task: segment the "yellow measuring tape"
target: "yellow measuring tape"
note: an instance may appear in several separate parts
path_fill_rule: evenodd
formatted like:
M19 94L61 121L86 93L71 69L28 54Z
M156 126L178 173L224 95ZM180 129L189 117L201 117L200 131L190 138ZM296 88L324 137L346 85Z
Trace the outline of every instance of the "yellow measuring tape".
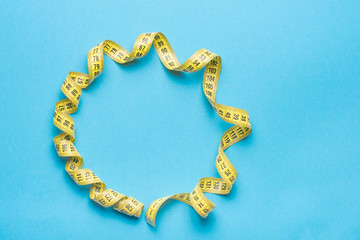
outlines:
M221 69L221 57L205 49L200 49L182 64L180 64L170 44L164 35L159 33L144 33L139 35L131 52L129 52L116 43L110 40L106 40L93 48L88 53L88 73L70 72L62 85L61 89L67 98L56 102L53 124L63 132L53 139L57 153L61 157L68 157L65 169L72 179L79 185L90 185L90 198L103 207L113 206L114 209L130 216L140 217L145 205L133 198L124 195L114 190L107 188L104 182L89 169L82 169L83 159L75 147L75 126L73 118L68 115L76 112L83 89L90 85L102 72L104 68L104 53L116 62L122 64L144 57L153 45L162 63L168 70L186 72L195 72L205 67L203 78L203 92L219 117L234 125L222 135L216 159L216 166L221 178L209 177L201 178L191 193L180 193L158 199L151 203L146 212L146 222L155 227L155 221L158 210L169 199L179 200L191 206L201 217L206 218L215 207L213 203L205 197L204 193L211 193L224 195L229 193L237 177L237 171L224 153L227 148L251 134L251 128L249 114L244 110L220 104L215 102L216 93Z

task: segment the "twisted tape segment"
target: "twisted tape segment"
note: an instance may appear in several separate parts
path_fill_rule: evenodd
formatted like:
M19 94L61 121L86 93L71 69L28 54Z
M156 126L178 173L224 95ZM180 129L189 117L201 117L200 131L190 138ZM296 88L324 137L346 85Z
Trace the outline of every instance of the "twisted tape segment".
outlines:
M153 45L162 63L168 70L184 72L195 72L205 67L203 78L203 91L209 102L220 118L235 125L222 134L215 164L221 178L209 177L201 178L191 193L182 193L160 198L151 203L146 212L146 222L155 227L155 221L157 213L162 205L168 200L173 199L183 202L193 207L198 214L204 218L215 208L215 204L205 197L204 193L210 193L223 195L229 193L238 175L236 170L223 151L248 136L251 132L251 128L249 114L244 110L220 104L215 102L216 94L221 68L221 57L205 49L200 49L181 65L178 60L169 42L162 33L144 33L139 35L131 52L129 52L116 43L110 40L106 40L91 49L88 54L88 73L70 72L62 85L61 89L67 98L56 102L53 124L63 132L53 139L57 153L61 157L68 157L65 169L72 179L79 185L90 185L90 198L101 206L108 207L112 206L116 210L130 216L140 217L144 205L135 199L124 195L111 189L107 189L105 184L89 169L82 169L83 159L75 147L75 126L73 118L69 115L77 111L83 89L90 85L102 72L104 68L104 53L117 63L124 64L145 56Z

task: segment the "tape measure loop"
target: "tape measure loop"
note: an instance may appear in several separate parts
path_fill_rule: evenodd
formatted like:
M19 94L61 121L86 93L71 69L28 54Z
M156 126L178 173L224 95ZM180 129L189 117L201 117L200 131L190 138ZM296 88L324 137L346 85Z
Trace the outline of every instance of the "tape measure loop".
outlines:
M119 64L124 64L146 56L152 45L155 49L161 62L169 70L193 73L205 68L203 78L203 91L214 110L220 118L234 125L222 135L215 163L220 178L206 177L199 180L192 192L175 194L170 196L160 198L152 202L146 212L146 221L154 227L157 213L163 204L170 199L181 201L193 207L198 214L204 218L215 208L215 204L205 197L204 193L210 193L224 195L229 193L238 175L237 171L224 152L227 148L247 137L251 132L250 115L244 110L220 104L215 101L221 68L222 61L220 56L206 49L201 49L197 51L181 65L167 39L160 31L140 34L130 52L111 40L106 40L89 50L87 59L88 65L88 73L70 72L60 88L66 97L56 103L53 124L62 132L53 139L57 153L61 157L68 157L65 168L70 177L79 185L90 185L90 199L104 207L112 206L115 210L130 216L140 217L144 207L142 203L132 197L128 197L114 190L106 188L105 184L91 169L83 169L83 159L75 147L75 122L69 115L77 111L83 89L87 88L104 70L104 54Z

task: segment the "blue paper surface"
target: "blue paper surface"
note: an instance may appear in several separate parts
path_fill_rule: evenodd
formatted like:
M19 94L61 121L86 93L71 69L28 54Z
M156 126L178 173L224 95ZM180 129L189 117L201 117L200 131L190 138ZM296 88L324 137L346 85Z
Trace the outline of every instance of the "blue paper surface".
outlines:
M1 105L0 150L1 160L0 177L0 239L303 239L360 239L360 110L360 20L360 1L341 1L175 1L66 1L2 1L0 19ZM219 103L248 110L252 121L253 133L245 140L228 149L226 153L238 171L239 176L229 196L207 195L217 206L207 219L202 219L191 207L179 202L170 202L158 214L156 229L146 224L144 214L138 220L94 204L88 197L89 188L75 185L64 170L65 161L57 156L51 139L60 132L51 124L55 102L63 98L60 87L69 71L87 72L86 58L88 50L105 39L110 39L130 50L139 33L161 31L167 36L180 61L184 61L200 48L208 49L222 56L223 64L217 97ZM230 126L216 115L202 93L201 85L203 70L194 74L175 74L164 69L153 48L146 57L122 67L105 56L105 71L83 94L78 112L73 115L76 125L76 147L85 159L84 167L92 169L109 187L140 200L147 206L155 199L172 194L191 191L201 177L216 176L215 159L220 137Z

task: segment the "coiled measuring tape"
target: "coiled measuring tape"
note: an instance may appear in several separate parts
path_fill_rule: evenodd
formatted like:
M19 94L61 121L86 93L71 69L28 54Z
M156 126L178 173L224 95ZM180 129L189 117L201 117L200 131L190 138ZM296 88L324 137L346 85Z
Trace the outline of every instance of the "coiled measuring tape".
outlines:
M225 154L224 151L232 145L248 136L251 132L251 128L249 114L244 110L220 104L215 102L216 93L221 69L221 57L205 49L200 49L182 64L180 64L169 42L162 33L144 33L139 35L131 52L130 52L111 40L106 40L91 49L88 53L88 73L70 72L62 85L61 89L67 98L56 102L53 124L63 132L53 139L57 153L61 157L68 157L66 162L65 169L72 179L79 185L90 185L90 198L103 207L113 206L114 209L129 216L140 217L144 207L142 203L132 197L126 196L114 190L107 188L104 182L90 169L82 169L83 159L75 147L75 126L73 118L69 115L77 111L83 89L90 85L102 72L104 68L104 53L116 62L122 64L144 57L153 45L162 63L168 70L186 72L195 72L205 67L203 78L203 91L209 102L220 118L234 125L222 135L216 159L216 168L222 178L208 177L201 178L191 193L181 193L161 198L152 202L146 212L146 222L155 227L155 221L158 210L167 200L174 199L190 205L201 217L206 218L211 211L215 208L215 204L206 198L204 193L210 193L223 195L229 193L238 175L236 170Z

